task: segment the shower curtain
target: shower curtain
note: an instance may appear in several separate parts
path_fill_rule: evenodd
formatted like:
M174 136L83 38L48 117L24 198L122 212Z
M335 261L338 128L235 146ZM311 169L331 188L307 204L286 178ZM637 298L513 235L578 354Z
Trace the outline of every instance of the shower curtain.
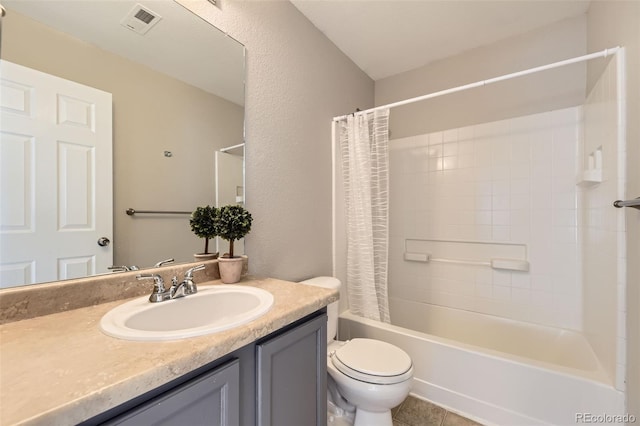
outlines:
M347 292L350 310L355 314L378 321L390 322L388 302L387 282L388 256L388 140L389 109L385 109L364 114L351 115L340 122L340 145L346 202L347 252Z

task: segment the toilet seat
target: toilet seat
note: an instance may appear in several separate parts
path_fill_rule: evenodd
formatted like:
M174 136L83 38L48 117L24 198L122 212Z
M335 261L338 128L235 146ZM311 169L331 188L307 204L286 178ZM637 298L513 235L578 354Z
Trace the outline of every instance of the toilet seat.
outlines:
M340 372L354 379L364 382L375 384L393 384L402 382L411 378L413 373L412 361L408 354L399 348L388 343L372 339L358 338L347 342L331 354L331 362Z

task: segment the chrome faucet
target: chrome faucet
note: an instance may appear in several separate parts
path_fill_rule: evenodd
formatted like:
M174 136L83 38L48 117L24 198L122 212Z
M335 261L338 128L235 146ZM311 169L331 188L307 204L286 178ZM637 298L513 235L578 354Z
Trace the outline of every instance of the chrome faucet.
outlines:
M206 267L202 264L189 269L185 273L185 278L179 284L175 275L172 279L172 285L170 289L170 298L173 299L197 293L197 287L193 279L193 273L197 271L202 270Z
M174 299L178 298L183 297L189 294L186 289L184 282L178 283L177 277L173 276L175 277L172 277L172 284L169 290L169 299Z
M193 272L204 269L206 265L202 264L186 270L184 280L179 283L177 277L172 277L172 285L168 290L165 288L163 278L158 274L140 274L135 277L139 280L146 279L154 279L154 288L149 298L150 303L155 303L187 296L188 295L197 293L197 287L193 279Z

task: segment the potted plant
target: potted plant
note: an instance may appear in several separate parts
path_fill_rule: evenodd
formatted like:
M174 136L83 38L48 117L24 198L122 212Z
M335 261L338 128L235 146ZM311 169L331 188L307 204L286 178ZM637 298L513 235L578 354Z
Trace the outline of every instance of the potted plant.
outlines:
M190 223L191 229L194 233L197 236L205 239L205 248L203 253L194 254L195 262L212 259L216 259L218 257L218 253L209 253L209 240L217 236L217 224L218 208L208 205L204 207L198 207L191 213Z
M243 264L243 257L234 255L234 241L241 239L250 232L252 221L252 217L250 213L240 205L227 205L220 208L217 215L217 223L216 230L219 237L225 240L229 241L229 253L219 258L218 260L221 279L223 283L234 283L240 280Z

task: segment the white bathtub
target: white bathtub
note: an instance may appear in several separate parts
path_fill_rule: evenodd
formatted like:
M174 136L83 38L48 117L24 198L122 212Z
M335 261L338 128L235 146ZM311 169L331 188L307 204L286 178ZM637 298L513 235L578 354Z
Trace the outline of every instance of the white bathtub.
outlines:
M413 359L415 372L412 394L486 424L507 425L575 425L579 417L624 415L624 394L613 387L610 379L606 376L586 339L579 333L505 319L488 315L391 298L390 305L393 325L363 319L346 311L340 315L339 336L341 340L359 337L369 337L389 342L403 348Z

